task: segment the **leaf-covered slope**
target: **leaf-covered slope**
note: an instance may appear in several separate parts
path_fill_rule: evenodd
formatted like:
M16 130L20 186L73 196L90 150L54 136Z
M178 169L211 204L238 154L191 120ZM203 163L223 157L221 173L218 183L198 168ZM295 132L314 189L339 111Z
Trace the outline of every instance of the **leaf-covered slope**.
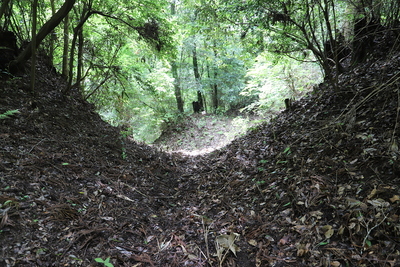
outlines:
M101 244L112 238L114 231L123 232L131 242L142 245L146 238L148 223L160 205L158 199L168 198L173 194L178 183L175 160L147 146L126 140L120 136L119 130L102 121L91 105L81 100L77 92L66 98L60 92L67 84L41 61L38 71L36 96L29 92L29 77L25 76L10 80L2 80L0 88L0 113L18 109L19 113L0 121L0 190L1 228L0 241L3 253L0 259L0 265L9 266L60 266L66 264L72 266L89 266L96 256L113 255ZM97 247L85 252L82 248Z
M398 144L398 130L400 101L398 87L400 83L397 61L376 61L373 65L364 65L350 73L341 76L337 90L324 84L315 89L315 94L296 102L292 111L283 113L271 123L252 131L224 149L209 156L206 161L207 165L203 167L202 184L204 198L213 196L207 203L211 206L217 201L226 205L225 210L236 211L237 229L254 248L253 258L260 262L260 266L294 264L298 266L320 265L325 266L397 266L399 260L400 238L399 223L400 168ZM382 66L386 66L393 72L381 72Z
M0 222L1 266L96 266L95 258L108 258L116 266L398 266L400 261L399 156L398 146L399 74L400 65L397 56L360 67L340 76L337 90L325 83L317 87L314 94L295 103L292 111L283 113L270 123L253 130L224 148L202 157L184 157L162 153L147 146L122 138L118 130L103 122L90 105L79 99L78 92L67 98L59 93L65 85L64 81L43 64L39 65L36 97L27 91L28 77L0 82L0 113L17 109L21 112L0 121Z

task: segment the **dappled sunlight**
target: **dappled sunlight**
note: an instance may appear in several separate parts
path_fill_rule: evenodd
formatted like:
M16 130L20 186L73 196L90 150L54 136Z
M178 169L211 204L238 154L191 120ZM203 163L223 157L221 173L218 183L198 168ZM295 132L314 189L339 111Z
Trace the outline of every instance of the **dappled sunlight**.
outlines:
M169 153L179 153L192 156L203 155L210 153L231 143L236 138L245 134L249 128L253 127L261 121L256 117L243 117L239 116L233 117L210 115L202 116L197 115L193 116L189 116L184 119L178 124L172 125L167 129L163 133L160 137L153 145Z
M189 150L183 150L171 151L174 153L180 153L184 155L191 156L199 156L208 154L223 147L224 146L219 146L215 147L209 147L201 149Z

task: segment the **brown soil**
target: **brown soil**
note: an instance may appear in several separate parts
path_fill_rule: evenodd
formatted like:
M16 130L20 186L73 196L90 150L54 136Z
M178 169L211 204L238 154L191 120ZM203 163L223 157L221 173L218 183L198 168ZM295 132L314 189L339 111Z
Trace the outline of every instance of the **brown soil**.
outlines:
M67 98L60 94L66 82L43 64L38 65L36 96L28 92L29 77L0 81L0 114L17 108L20 112L0 121L0 266L105 266L94 259L109 257L114 266L389 266L400 266L400 181L399 142L400 80L398 54L389 60L377 60L340 76L339 91L324 83L315 89L314 93L295 103L292 111L283 113L271 122L256 128L227 146L208 155L193 157L164 153L146 145L123 139L118 130L102 121L91 105L80 99L77 91Z
M234 116L195 113L191 115L184 117L178 121L167 125L158 139L152 144L160 149L172 153L181 153L185 155L203 155L222 148L230 143L236 138L245 134L247 130L265 120L253 115L240 114Z

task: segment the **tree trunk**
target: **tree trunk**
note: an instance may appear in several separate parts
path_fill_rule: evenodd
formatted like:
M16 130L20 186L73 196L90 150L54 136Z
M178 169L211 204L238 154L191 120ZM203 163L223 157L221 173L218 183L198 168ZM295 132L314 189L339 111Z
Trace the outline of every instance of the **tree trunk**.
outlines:
M8 3L9 5L10 0L3 0L0 8L0 20L1 20L6 11L8 7Z
M180 85L180 80L178 74L178 68L176 60L174 59L171 64L171 67L172 75L174 79L174 90L177 106L178 111L181 113L185 112L184 111L184 103L182 97L182 93ZM176 3L177 2L173 1L171 3L171 14L174 16L176 13Z
M64 19L63 38L63 51L62 70L62 74L64 77L68 77L68 73L69 73L68 69L68 65L69 45L69 15L67 15Z
M219 106L218 93L218 86L215 82L212 84L213 94L212 93L213 101L213 110L215 114ZM217 72L215 70L214 74L214 78L218 77L217 76Z
M216 68L214 68L213 77L213 81L212 85L213 93L212 95L213 99L213 111L215 114L219 106L218 91L217 79L218 73ZM217 46L215 40L213 43L214 58L217 59L218 55Z
M193 56L193 67L194 75L196 83L197 91L197 101L199 104L199 111L203 111L204 110L203 97L200 87L200 75L198 65L198 60L197 55L196 46L194 43L194 47L192 52Z
M76 0L66 0L63 6L57 11L55 15L50 18L41 28L36 36L36 41L35 48L37 48L46 36L53 31L54 28L59 25L59 24L69 12L72 8ZM26 48L20 53L16 59L10 63L10 70L14 72L18 71L28 59L32 56L32 52L33 48L32 42L30 42Z
M182 94L180 84L180 82L177 70L177 64L175 60L171 63L172 74L174 79L174 91L177 104L178 111L181 113L185 112L184 111L184 103L182 98Z
M35 93L35 80L36 60L36 48L37 48L36 43L36 39L37 19L37 12L38 0L34 0L32 6L32 30L31 32L32 38L31 42L32 46L32 51L31 70L31 76L30 87L32 92Z
M84 8L83 12L82 12L79 24L74 28L74 33L73 37L70 51L69 66L68 84L66 88L63 91L63 93L68 93L70 90L72 86L73 74L74 52L76 46L76 42L80 32L83 26L89 18L93 13L90 9L92 8L88 7L90 8Z
M77 72L76 85L79 89L81 86L83 69L83 49L84 41L83 32L83 28L81 28L78 33L78 61Z
M346 6L344 10L344 17L345 19L343 23L343 33L345 40L346 43L350 43L352 40L354 36L354 25L355 19L354 19L357 12L356 9L353 4L349 3L345 3Z
M55 31L54 30L51 32L50 45L50 52L49 50L51 62L53 62L54 52L54 42L56 39L55 35ZM53 17L55 13L56 13L54 0L51 0L50 2L52 14Z
M216 81L218 74L216 70L214 70L213 75L213 77L211 73L210 67L211 66L207 65L207 74L210 81L213 81L210 85L212 92L212 112L215 113L218 108L219 104L218 97L218 86L216 83Z

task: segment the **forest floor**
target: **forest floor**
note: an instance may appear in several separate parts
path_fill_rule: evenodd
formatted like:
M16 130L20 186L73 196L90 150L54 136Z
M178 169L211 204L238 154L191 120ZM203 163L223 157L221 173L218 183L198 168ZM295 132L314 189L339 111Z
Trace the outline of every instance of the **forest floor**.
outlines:
M35 96L28 91L29 76L0 80L0 113L18 109L18 113L0 118L0 266L105 266L94 259L107 259L116 266L382 266L400 266L400 155L399 151L400 73L400 54L393 54L385 59L383 55L339 76L337 87L326 83L319 85L309 95L294 103L292 110L283 112L274 119L257 127L222 148L203 156L188 156L161 152L155 148L123 138L119 130L102 121L93 106L82 100L74 90L67 98L60 93L66 82L43 63L38 64ZM390 50L381 48L382 54Z
M180 153L193 156L206 154L223 147L229 144L236 138L245 134L247 130L261 123L264 119L254 115L240 114L234 114L233 116L209 114L195 113L189 116L186 116L176 122L169 124L158 139L152 145L164 151L171 153Z

